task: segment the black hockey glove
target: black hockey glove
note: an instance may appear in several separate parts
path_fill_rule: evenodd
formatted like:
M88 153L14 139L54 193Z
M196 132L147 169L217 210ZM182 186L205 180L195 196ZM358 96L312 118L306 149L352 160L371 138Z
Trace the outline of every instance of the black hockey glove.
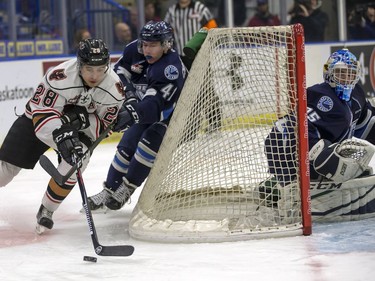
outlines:
M138 102L139 99L138 98L135 93L135 91L129 90L127 91L125 91L125 100L127 103Z
M138 103L140 99L138 97L136 94L136 91L134 87L130 90L126 90L127 88L125 90L125 102L128 103Z
M81 106L72 106L70 107L65 107L64 110L64 114L61 118L63 124L68 124L72 126L74 128L78 130L85 129L89 127L90 125L89 119L89 115L85 107Z
M116 122L113 129L114 132L119 132L127 130L130 126L134 124L139 122L139 117L137 112L134 107L131 103L125 102L121 108L119 114L118 114Z
M64 123L60 128L53 131L52 133L54 141L56 144L59 152L62 158L68 163L73 166L74 164L79 162L83 155L83 148L82 144L79 139L78 134L78 130L70 125Z

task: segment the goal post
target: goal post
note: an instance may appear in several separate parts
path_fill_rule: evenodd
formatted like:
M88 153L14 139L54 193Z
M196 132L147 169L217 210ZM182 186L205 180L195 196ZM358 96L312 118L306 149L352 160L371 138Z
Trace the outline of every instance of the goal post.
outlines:
M311 234L311 223L309 185L305 63L303 28L298 24L285 26L247 28L218 28L209 30L206 38L195 59L156 159L130 220L129 231L132 237L144 240L167 242L210 242L229 241ZM265 141L276 121L283 116L292 113L297 117L292 129L295 133L295 140L288 149L295 159L275 154L282 167L290 168L290 182L279 182L271 172L265 153Z

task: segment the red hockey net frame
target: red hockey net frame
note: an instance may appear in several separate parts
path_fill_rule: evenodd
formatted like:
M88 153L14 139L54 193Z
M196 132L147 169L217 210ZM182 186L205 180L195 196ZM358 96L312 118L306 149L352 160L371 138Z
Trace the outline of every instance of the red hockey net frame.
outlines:
M300 125L298 128L299 139L299 148L301 152L299 156L299 166L301 190L301 207L303 223L303 235L309 235L312 233L311 206L309 168L309 159L308 154L309 150L308 139L307 106L306 80L305 59L305 47L303 26L300 24L295 24L293 28L295 35L296 49L295 47L296 57L296 81L291 85L296 85L297 89L296 90L299 101L297 109L298 118Z

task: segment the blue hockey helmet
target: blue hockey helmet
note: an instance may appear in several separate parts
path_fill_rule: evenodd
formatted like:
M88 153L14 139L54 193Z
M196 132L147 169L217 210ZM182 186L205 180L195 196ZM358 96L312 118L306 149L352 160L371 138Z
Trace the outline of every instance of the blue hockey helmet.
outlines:
M323 75L325 82L335 89L336 94L341 100L350 101L351 93L357 83L359 79L360 71L360 65L355 56L347 49L343 49L335 52L331 54L326 63L324 64Z
M163 47L167 47L167 49L171 49L173 44L173 30L169 23L168 23L164 21L148 21L143 27L140 32L138 40L138 51L143 54L142 47L142 42L161 42L161 43Z
M100 39L85 39L80 42L78 47L77 56L77 61L80 68L83 64L88 65L95 66L108 65L110 60L110 55L107 47L105 43Z

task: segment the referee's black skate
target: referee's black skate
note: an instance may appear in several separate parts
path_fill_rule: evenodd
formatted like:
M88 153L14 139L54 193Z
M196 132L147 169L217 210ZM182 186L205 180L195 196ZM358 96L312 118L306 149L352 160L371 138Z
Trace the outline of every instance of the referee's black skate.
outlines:
M50 211L42 205L41 205L38 212L36 216L37 220L36 232L39 234L43 233L46 229L52 229L54 224L53 220L52 219L53 212L51 211Z

